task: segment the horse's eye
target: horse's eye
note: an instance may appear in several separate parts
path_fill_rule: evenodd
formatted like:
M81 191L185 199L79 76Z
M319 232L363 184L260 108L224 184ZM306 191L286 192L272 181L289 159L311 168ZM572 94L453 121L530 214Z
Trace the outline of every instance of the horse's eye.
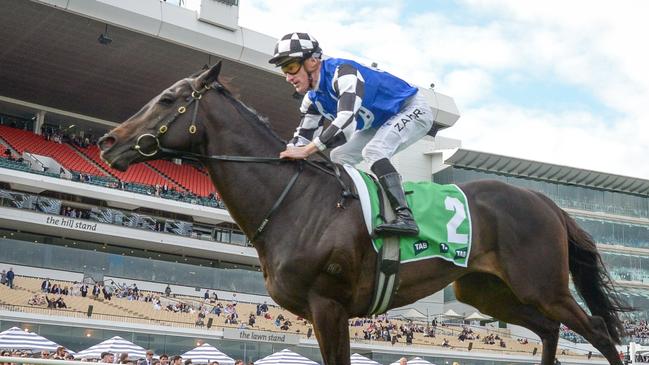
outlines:
M167 105L173 104L175 102L175 98L171 95L164 95L160 97L159 102L159 103Z

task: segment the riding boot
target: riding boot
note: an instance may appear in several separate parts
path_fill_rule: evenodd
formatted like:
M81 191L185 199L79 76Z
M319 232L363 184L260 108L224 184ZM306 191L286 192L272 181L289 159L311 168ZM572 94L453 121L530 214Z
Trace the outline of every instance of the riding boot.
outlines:
M382 224L375 228L375 233L381 235L393 235L414 236L418 235L419 230L411 211L407 203L404 191L401 185L401 180L400 175L396 172L392 172L379 177L379 182L385 191L391 206L395 213L396 217L393 221Z

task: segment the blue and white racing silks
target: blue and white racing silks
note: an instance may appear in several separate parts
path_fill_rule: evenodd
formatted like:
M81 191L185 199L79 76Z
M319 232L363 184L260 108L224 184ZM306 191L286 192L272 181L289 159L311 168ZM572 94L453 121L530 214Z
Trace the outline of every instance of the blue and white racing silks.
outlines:
M367 67L350 60L332 58L322 61L317 89L309 91L304 97L300 109L302 119L289 145L301 146L312 140L320 150L337 146L343 144L348 141L355 130L363 130L369 128L378 128L400 111L405 101L418 92L416 88L387 72ZM322 132L324 118L332 121L328 128Z

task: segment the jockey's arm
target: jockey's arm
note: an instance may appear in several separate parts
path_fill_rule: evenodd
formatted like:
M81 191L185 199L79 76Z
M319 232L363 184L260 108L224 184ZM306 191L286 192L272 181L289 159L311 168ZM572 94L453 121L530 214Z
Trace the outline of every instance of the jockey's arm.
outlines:
M324 121L324 117L320 113L317 108L313 103L308 94L306 94L303 99L300 108L301 120L292 138L287 145L287 147L299 147L307 145L314 137L319 135L322 131Z

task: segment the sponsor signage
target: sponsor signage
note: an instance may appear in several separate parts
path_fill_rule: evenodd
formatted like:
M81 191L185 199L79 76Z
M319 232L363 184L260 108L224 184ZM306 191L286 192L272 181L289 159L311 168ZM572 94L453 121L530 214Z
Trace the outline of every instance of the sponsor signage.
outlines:
M292 344L296 345L299 344L299 335L295 334L262 331L258 331L242 329L223 328L223 335L224 339L243 340L275 343L288 344Z

